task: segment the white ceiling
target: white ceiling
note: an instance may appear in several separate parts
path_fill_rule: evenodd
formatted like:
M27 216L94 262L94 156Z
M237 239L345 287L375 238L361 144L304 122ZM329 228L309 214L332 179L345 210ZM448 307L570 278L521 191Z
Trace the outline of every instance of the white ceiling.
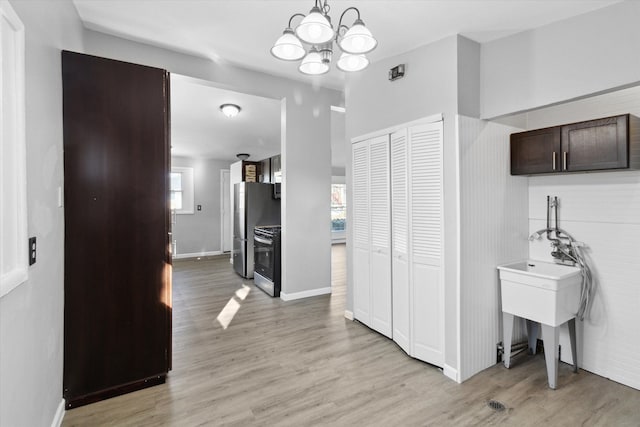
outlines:
M270 54L270 47L281 34L293 13L307 13L314 4L312 0L104 0L73 0L81 19L87 28L212 59L218 62L227 62L273 74L304 80L306 78L297 71L297 63L280 62ZM373 62L455 34L462 34L481 43L520 31L537 27L609 5L621 0L371 0L330 0L332 23L336 26L343 10L350 6L359 8L363 20L379 42L377 49L369 55ZM330 72L321 77L320 83L329 87L342 88L344 74L333 67ZM344 17L347 24L352 25L355 13L351 11Z
M261 160L280 153L280 101L216 88L202 81L178 75L171 74L171 135L172 155L177 156L210 158L234 161L237 153L247 153L251 155L250 160ZM219 107L226 102L239 105L242 109L236 118L228 118L220 112Z
M280 35L294 13L307 13L315 2L311 0L72 0L86 28L207 58L219 63L228 63L276 75L305 81L310 79L297 71L297 64L277 60L269 52L272 45ZM343 10L350 6L358 7L365 23L380 43L369 56L373 62L455 34L461 34L481 43L607 6L622 0L457 0L330 0L332 23L336 26ZM252 160L260 160L280 152L280 105L278 101L217 89L205 83L182 77L172 79L172 143L174 155L235 160L235 153L250 152ZM333 67L330 72L313 80L317 84L338 89L344 88L344 74ZM234 102L244 107L242 113L232 121L219 114L218 106L225 102ZM344 122L334 125L332 146L340 145L338 128L344 128ZM335 149L333 166L344 167L344 154ZM355 14L348 12L346 23L351 26Z

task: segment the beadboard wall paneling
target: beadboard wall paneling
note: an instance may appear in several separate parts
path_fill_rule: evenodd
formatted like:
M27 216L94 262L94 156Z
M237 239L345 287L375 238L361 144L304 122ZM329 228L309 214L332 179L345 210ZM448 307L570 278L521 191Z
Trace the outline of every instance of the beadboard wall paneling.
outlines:
M579 365L589 371L640 390L640 365L638 358L640 351L640 289L640 211L636 211L637 220L635 224L610 222L607 217L607 207L598 205L596 192L589 197L595 209L604 215L597 221L574 220L567 212L570 204L584 203L589 200L574 200L582 194L573 194L570 189L559 189L549 186L541 186L531 183L530 204L531 212L530 233L545 227L546 218L537 218L545 213L547 196L536 196L540 191L559 196L561 209L559 221L561 226L576 239L587 244L585 251L590 260L596 280L596 291L593 297L593 305L589 318L577 324L580 339L578 343ZM530 244L531 258L551 261L549 242L544 238ZM572 362L567 333L564 329L561 334L562 360ZM640 198L640 184L636 192L635 198Z
M529 232L544 228L546 219L546 195L559 196L559 225L579 241L585 242L597 282L590 319L577 323L579 361L582 368L640 390L640 310L640 209L640 171L571 174L567 175L529 177ZM527 113L528 129L629 113L640 116L640 86ZM543 239L530 243L530 257L536 259L551 260L549 242ZM572 360L565 332L561 336L563 360Z
M528 177L510 176L509 147L509 135L522 129L462 116L457 116L460 171L460 302L460 380L464 381L478 372L496 363L496 344L502 340L502 329L498 273L496 265L527 258L528 254L528 198L527 193ZM526 337L523 326L514 328L514 342L522 341Z

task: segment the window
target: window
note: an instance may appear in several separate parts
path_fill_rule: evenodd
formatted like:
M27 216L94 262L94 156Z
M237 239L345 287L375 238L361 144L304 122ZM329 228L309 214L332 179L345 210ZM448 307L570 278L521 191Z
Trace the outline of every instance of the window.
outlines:
M26 184L26 160L24 92L24 27L7 0L0 0L0 174L0 237L0 298L28 279L28 264Z
M172 167L170 175L170 197L171 209L177 214L194 214L194 172L193 168L187 167Z
M170 172L170 194L171 210L182 210L182 198L183 194L182 183L182 173L178 172Z
M346 184L332 184L331 191L331 228L332 232L341 232L345 231L346 223Z

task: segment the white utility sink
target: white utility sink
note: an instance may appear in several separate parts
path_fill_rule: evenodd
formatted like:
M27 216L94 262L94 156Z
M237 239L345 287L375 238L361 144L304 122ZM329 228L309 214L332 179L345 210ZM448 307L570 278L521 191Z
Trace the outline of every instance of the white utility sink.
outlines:
M499 266L502 296L502 311L551 326L559 326L575 316L579 305L582 278L580 268L533 260L527 260L505 265Z
M557 384L559 332L559 326L567 322L569 330L571 348L574 364L574 372L577 372L577 353L575 319L579 304L582 279L581 269L575 267L533 260L527 260L506 265L498 266L501 285L501 293L503 321L504 366L509 368L510 364L512 333L515 316L526 319L529 331L529 349L535 352L535 343L537 336L537 323L541 325L549 387L555 389Z

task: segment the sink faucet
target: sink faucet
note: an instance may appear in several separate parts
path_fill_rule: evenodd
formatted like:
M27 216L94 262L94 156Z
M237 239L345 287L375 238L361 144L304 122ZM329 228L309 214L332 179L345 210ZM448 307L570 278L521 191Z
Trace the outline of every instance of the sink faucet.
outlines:
M568 233L557 227L558 221L557 211L558 205L558 198L547 196L547 224L546 228L533 233L529 237L530 241L541 239L542 234L546 233L546 237L551 243L552 251L551 256L560 263L570 265L575 265L577 261L577 255L575 250L576 242ZM555 215L555 227L550 227L550 212L553 208ZM556 234L553 237L552 233Z
M531 241L540 239L545 232L546 236L551 243L552 250L550 255L560 263L574 266L576 262L576 255L574 246L576 243L570 235L562 230L554 227L555 228L546 228L535 232L529 236L529 240ZM556 235L552 237L552 232Z
M554 239L551 244L553 248L551 254L553 258L557 259L560 263L565 264L575 265L575 257L574 249L572 243L573 243L570 239L568 244L558 240L559 239Z

